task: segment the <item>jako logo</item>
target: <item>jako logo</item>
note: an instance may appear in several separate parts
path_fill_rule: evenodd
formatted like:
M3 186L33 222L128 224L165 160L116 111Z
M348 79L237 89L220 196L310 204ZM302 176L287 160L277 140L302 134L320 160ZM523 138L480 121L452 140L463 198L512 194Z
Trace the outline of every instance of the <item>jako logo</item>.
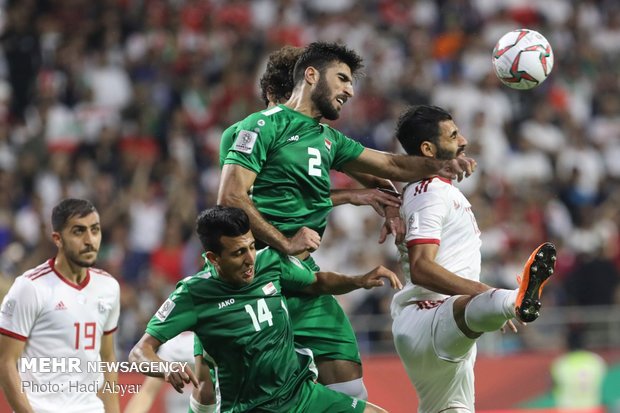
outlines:
M229 299L219 303L218 308L219 309L221 309L230 305L234 304L235 302L234 298L230 298L232 299Z

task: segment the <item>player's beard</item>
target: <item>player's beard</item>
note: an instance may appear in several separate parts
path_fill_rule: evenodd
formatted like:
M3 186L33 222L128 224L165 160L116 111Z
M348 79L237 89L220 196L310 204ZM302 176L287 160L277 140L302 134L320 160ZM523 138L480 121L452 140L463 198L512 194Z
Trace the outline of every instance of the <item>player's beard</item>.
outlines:
M320 77L316 87L311 96L311 99L313 103L319 111L323 117L329 120L335 120L339 118L339 112L334 106L331 102L330 96L331 92L327 83L324 77Z
M465 148L464 146L458 148L455 154L454 152L453 152L449 150L445 149L438 145L436 156L436 159L443 160L451 160L457 157L463 152L464 152Z
M64 253L68 261L80 267L87 268L94 266L96 259L97 256L95 254L95 258L91 261L87 261L81 258L80 257L81 253L86 252L86 251L79 252L77 253L70 251L65 250ZM96 250L89 250L92 251L96 252Z

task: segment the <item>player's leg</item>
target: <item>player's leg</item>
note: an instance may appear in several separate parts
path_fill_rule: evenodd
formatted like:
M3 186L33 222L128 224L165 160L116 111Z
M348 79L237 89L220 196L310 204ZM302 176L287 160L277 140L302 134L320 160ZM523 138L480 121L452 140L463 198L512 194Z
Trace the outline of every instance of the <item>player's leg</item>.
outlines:
M415 304L408 305L395 317L392 329L396 349L408 375L417 392L420 412L439 412L448 409L460 408L473 410L474 402L474 373L473 368L476 354L475 339L468 338L458 327L453 316L453 304L457 297L451 297L442 304L433 308L419 307Z
M345 394L331 390L319 383L315 383L308 381L300 387L299 408L298 413L361 413L365 412L372 413L385 413L385 410L367 402Z
M458 299L454 306L455 317L460 327L467 335L498 330L504 325L506 321L516 317L525 322L532 322L538 317L541 304L540 297L543 288L549 278L553 274L556 257L555 247L549 243L544 243L535 250L528 259L521 277L519 290L510 290L496 289L477 295L470 299L466 298Z
M296 347L309 348L314 353L315 361L319 374L318 381L332 389L360 399L367 399L367 392L362 379L362 370L361 361L354 331L346 315L334 297L327 295L316 297L303 296L299 297L287 297L287 304L294 330Z

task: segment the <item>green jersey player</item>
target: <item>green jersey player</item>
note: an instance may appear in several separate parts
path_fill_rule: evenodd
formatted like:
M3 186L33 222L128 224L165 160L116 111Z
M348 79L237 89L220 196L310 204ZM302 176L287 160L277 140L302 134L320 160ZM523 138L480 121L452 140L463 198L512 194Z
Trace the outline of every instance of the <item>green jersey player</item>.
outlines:
M331 120L337 119L341 108L353 94L353 77L361 67L361 58L354 52L337 44L311 43L296 62L293 75L295 86L290 99L286 103L249 116L238 124L232 145L226 157L219 189L218 204L242 207L250 216L253 232L258 239L283 252L305 259L310 251L317 249L331 209L329 171L335 169L356 173L362 173L402 181L417 180L429 174L438 174L451 179L471 174L476 165L472 159L464 158L447 161L404 155L397 155L368 149L319 121L324 117ZM317 357L320 381L340 391L363 398L366 392L361 380L362 370L354 333L345 315L333 297L325 296L318 298L301 296L288 299L297 342L302 346L311 348ZM252 200L247 193L253 186Z
M402 287L395 274L381 266L362 276L353 277L327 272L315 273L297 259L268 248L257 254L247 215L242 209L218 206L202 212L197 221L197 232L205 251L206 264L201 272L180 282L174 291L149 322L145 334L130 353L130 361L138 363L163 361L155 353L160 345L184 331L193 331L200 340L206 357L213 363L222 397L222 412L384 412L384 410L367 402L330 390L315 382L308 366L312 358L305 357L302 365L294 347L292 328L281 289L302 290L310 294L341 294L360 288L371 288L382 285L386 277L394 288ZM198 383L191 369L176 372L172 369L164 373L154 370L145 374L163 377L177 389L190 382ZM194 404L196 412L202 408Z
M388 180L366 174L344 171L350 176L367 188L365 189L332 189L329 194L333 206L344 204L372 206L379 215L386 218L386 222L381 231L379 242L384 242L388 233L392 233L399 243L404 237L404 224L400 219L399 209L400 205L399 195L392 183ZM261 96L268 109L285 102L290 98L294 86L293 79L293 67L304 49L290 46L285 46L269 55L266 69L260 80ZM226 129L221 135L219 161L222 168L227 155L234 141L239 121Z

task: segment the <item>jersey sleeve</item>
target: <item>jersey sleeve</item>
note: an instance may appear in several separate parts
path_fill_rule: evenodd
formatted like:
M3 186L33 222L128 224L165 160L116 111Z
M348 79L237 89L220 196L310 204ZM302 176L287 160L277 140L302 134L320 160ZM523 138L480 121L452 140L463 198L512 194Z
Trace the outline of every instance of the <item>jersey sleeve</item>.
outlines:
M149 322L146 329L147 333L163 343L185 331L193 331L197 322L197 317L193 301L186 284L181 281L177 288L161 306Z
M328 147L336 148L332 169L341 170L343 165L353 160L357 159L364 150L364 146L358 142L333 129L332 130L334 133L333 137L335 142L325 143Z
M230 148L231 148L238 124L237 122L226 129L222 134L220 142L220 154L219 156L220 168L222 168Z
M275 131L272 120L267 116L257 113L252 115L240 122L232 135L231 139L232 143L224 160L224 164L234 164L239 165L258 174L262 169L267 157L270 147L275 139Z
M29 336L38 315L42 307L42 298L33 284L33 282L23 277L18 277L3 300L0 309L0 333L25 342Z
M120 314L120 287L117 281L114 282L115 293L114 300L112 308L104 325L104 334L108 334L112 333L117 330L118 326L118 322Z
M316 280L315 272L308 266L297 258L292 256L287 256L281 253L281 285L284 290L293 291L301 290L315 282Z
M439 191L420 191L415 187L410 187L405 193L401 210L401 214L406 223L407 229L405 240L407 248L417 244L440 244L443 225L444 220L448 212L448 206L443 197ZM418 185L424 185L424 181Z
M202 356L203 354L203 347L199 339L195 333L194 335L194 344L193 348L194 348L193 352L195 357L198 356Z

